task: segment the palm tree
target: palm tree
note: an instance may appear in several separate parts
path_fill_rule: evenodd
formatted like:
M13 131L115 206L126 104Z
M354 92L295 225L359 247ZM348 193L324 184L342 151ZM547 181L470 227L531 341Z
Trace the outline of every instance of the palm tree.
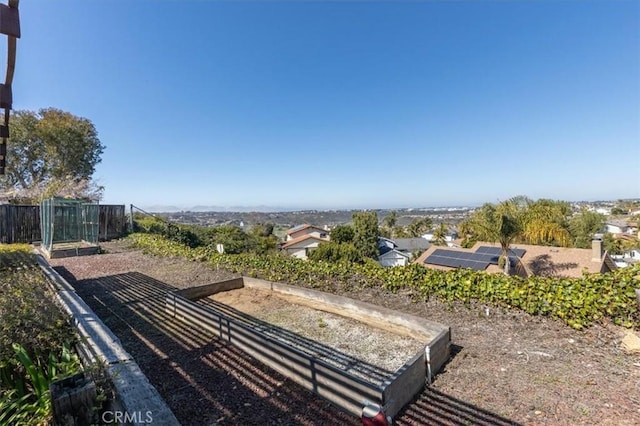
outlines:
M422 218L416 218L407 226L407 230L408 234L412 237L420 237L431 229L432 225L432 220L428 217L424 217Z
M515 198L501 202L496 205L488 203L484 205L472 215L464 226L471 231L476 240L483 241L498 242L501 247L502 257L504 260L504 274L509 275L510 268L509 255L510 246L522 233L522 218L523 206L521 197Z
M549 245L570 246L572 238L569 229L568 219L572 213L570 205L566 202L541 199L534 202L529 202L523 217L523 236L527 243Z
M393 209L383 220L383 222L384 226L391 230L392 229L394 228L397 223L397 212Z
M447 224L443 222L436 228L433 236L434 244L437 245L445 245L446 243L446 236L448 232L448 226Z
M383 226L380 227L380 231L381 235L388 238L392 238L394 235L394 228L397 223L397 212L394 210L389 213L383 220Z
M397 238L408 238L409 236L408 232L407 232L406 228L405 228L401 226L397 226L392 229L392 237Z

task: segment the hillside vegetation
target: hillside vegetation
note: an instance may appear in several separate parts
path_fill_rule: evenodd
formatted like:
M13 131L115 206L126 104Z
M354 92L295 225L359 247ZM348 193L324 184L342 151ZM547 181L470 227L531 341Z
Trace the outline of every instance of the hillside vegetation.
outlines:
M526 279L498 274L491 274L464 269L449 271L432 270L416 264L400 268L383 268L373 261L368 261L363 264L344 262L309 262L278 254L220 254L208 247L192 248L159 235L137 233L128 236L134 245L153 255L183 257L191 260L207 262L210 266L249 276L332 291L339 287L378 287L391 292L403 291L418 300L427 300L433 296L445 301L460 301L466 303L476 301L499 307L519 309L533 315L546 316L560 320L577 330L608 319L621 326L640 328L640 314L633 289L640 288L640 265L605 274L585 274L579 278L530 277Z

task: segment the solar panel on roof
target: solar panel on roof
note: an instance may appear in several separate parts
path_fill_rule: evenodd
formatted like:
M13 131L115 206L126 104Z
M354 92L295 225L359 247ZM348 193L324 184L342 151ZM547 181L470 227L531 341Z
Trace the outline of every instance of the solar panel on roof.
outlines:
M442 249L436 249L433 253L424 260L424 263L455 268L470 268L476 270L484 270L488 266L489 262L477 258L477 254L473 253Z
M488 264L488 263L473 262L473 265L471 265L471 269L479 271L485 270L487 268Z
M490 263L497 263L498 259L498 256L490 254L484 254L472 253L472 255L471 259L476 261Z
M480 246L474 253L481 254L490 254L495 256L499 256L503 253L501 247L485 246ZM521 257L526 253L526 249L512 248L509 250L509 254Z

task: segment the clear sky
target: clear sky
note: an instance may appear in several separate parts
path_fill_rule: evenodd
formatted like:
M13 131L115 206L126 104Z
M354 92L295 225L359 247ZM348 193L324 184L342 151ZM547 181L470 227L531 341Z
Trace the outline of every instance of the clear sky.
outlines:
M93 121L106 148L95 176L106 189L104 203L133 203L140 206L273 206L285 208L382 208L472 204L502 200L516 195L569 200L640 198L640 1L133 1L24 1L20 2L22 37L18 43L13 108L34 110L54 106Z

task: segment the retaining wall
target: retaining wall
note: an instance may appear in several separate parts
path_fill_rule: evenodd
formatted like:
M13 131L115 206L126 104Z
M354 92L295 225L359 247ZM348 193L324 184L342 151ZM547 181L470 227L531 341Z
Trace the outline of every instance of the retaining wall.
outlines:
M119 340L113 333L97 316L92 310L76 293L73 287L52 268L41 254L35 254L39 265L49 280L57 299L64 309L72 318L72 322L81 338L77 348L84 365L99 363L103 366L114 387L116 395L113 410L128 413L134 420L129 424L138 425L146 424L146 413L150 412L154 425L174 426L179 424L175 416L155 389L148 380L135 361L122 346Z

